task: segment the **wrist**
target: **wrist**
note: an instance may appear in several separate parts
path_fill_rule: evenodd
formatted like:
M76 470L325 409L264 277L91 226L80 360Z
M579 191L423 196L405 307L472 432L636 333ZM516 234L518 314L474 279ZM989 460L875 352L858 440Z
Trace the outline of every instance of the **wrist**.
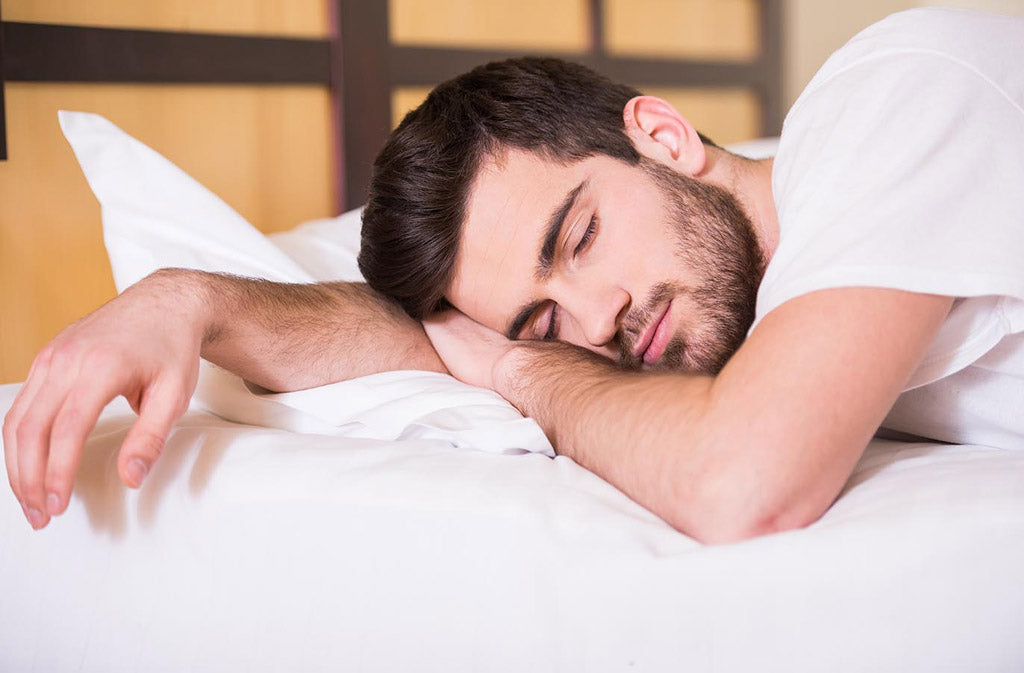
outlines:
M514 402L516 383L521 380L519 372L524 365L528 354L528 344L514 343L492 365L491 377L494 390L507 399Z
M211 284L216 275L196 270L177 268L163 268L147 276L143 281L161 305L167 316L179 321L179 325L187 326L193 334L197 342L204 346L213 342L219 337L223 318L222 312L214 304L215 292Z
M495 361L492 370L493 389L517 407L526 415L530 415L535 390L532 390L542 372L551 371L553 365L563 360L558 357L558 351L566 347L564 343L546 343L535 341L517 341Z

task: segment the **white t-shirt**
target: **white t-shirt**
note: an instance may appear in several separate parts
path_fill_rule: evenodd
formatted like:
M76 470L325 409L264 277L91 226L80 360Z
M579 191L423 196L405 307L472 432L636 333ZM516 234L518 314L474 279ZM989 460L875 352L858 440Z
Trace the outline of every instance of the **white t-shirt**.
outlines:
M758 293L755 327L767 313L791 298L820 289L856 286L885 287L957 297L952 311L882 427L944 441L1024 448L1024 19L953 10L924 9L898 13L862 32L828 59L786 117L771 182L779 218L780 240Z

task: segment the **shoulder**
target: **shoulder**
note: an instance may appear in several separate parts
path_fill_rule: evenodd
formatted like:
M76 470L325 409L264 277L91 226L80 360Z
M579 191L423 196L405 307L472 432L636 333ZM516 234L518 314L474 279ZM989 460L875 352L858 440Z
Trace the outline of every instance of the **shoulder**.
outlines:
M898 13L862 31L826 62L793 105L784 121L773 180L784 184L792 169L797 181L805 175L809 161L817 173L832 167L844 175L867 160L872 171L883 161L917 168L923 156L949 153L934 146L937 141L951 141L980 158L979 148L998 149L1000 144L982 141L1024 137L1024 68L1024 17L997 16L963 10L923 9ZM970 137L965 131L981 132L981 136Z
M1024 57L1024 17L1005 16L958 9L924 8L896 13L868 27L853 37L824 63L798 99L794 109L834 77L851 69L872 64L898 68L902 57L913 54L934 56L935 62L952 61L983 71L995 70L995 80L1014 73L1020 57Z
M1018 188L1024 177L1024 160L1018 149L1024 142L1024 70L1015 65L1024 61L1024 22L970 12L930 11L899 14L863 32L827 62L787 117L773 168L772 187L780 224L780 244L766 272L758 299L758 319L787 299L815 288L869 284L958 296L999 293L1016 294L1022 280L1017 261L1024 252L1024 238L1015 222L1024 207L1024 192ZM1008 28L1022 36L1007 44L984 37ZM950 38L956 22L965 23L963 37ZM995 282L996 268L1005 281Z

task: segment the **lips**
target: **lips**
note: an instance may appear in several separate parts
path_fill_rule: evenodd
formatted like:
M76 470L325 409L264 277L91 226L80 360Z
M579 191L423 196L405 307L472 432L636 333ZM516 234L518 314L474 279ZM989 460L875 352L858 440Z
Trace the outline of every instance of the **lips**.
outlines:
M670 338L668 318L672 304L671 300L664 307L660 314L648 324L634 348L633 355L647 364L653 364L662 356Z

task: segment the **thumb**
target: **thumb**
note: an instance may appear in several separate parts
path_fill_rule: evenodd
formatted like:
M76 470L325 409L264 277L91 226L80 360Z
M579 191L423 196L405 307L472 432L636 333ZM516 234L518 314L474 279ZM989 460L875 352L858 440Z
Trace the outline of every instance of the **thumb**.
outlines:
M179 391L168 386L154 385L147 393L140 407L140 416L128 432L120 450L118 462L118 470L121 480L129 487L136 488L140 486L154 463L162 452L167 438L174 424L187 408L187 401L183 401L183 396Z

